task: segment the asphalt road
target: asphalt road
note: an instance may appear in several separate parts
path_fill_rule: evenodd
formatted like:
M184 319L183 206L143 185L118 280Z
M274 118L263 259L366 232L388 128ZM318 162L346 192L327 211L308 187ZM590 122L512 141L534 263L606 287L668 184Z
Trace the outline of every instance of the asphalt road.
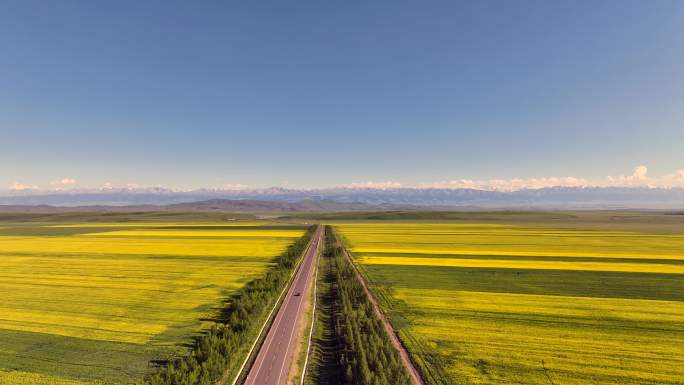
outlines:
M313 280L317 252L322 233L323 226L319 226L312 240L311 246L308 250L272 324L246 379L244 385L278 385L286 383L288 372L297 341L295 337L297 328L303 317L302 311L306 290Z

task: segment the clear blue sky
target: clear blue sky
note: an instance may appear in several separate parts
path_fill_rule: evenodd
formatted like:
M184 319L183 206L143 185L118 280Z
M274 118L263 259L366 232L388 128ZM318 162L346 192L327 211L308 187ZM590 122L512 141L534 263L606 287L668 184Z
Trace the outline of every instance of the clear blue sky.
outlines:
M105 182L184 187L215 186L231 183L251 185L324 186L371 180L395 180L407 184L457 178L503 178L571 175L590 178L629 172L636 164L646 164L654 174L684 168L684 1L667 1L289 1L144 2L138 1L20 1L4 1L0 7L0 187L16 182L43 185L66 176L95 187Z

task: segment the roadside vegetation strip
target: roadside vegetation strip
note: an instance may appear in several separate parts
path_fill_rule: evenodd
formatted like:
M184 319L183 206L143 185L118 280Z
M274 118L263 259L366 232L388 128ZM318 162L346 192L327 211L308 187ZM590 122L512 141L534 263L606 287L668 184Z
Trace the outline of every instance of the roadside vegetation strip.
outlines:
M335 300L337 292L334 276L335 270L332 253L326 253L327 241L322 243L322 250L318 262L315 303L317 311L313 315L314 326L312 330L309 359L304 378L304 384L311 385L327 384L332 385L339 385L343 380L344 371L339 363L340 347L336 330L336 323Z
M372 292L370 291L365 277L357 267L341 241L335 235L335 240L339 246L346 262L350 268L354 273L356 280L362 288L367 300L371 306L375 315L382 326L389 340L398 353L401 363L404 367L410 378L411 383L415 385L424 385L425 383L419 371L414 365L408 352L399 339L391 324L380 307Z
M684 245L679 234L659 234L642 223L638 225L647 233L618 234L605 229L599 231L574 229L490 227L477 226L477 230L461 225L386 222L370 224L339 224L340 231L353 247L355 261L369 282L402 341L430 384L470 383L581 384L681 384L684 372L684 276L679 269L684 258ZM581 260L573 264L567 259L559 261L554 255L592 255L594 260ZM449 258L448 250L473 251L467 258ZM520 256L510 260L496 259L493 255ZM626 260L633 255L643 255L644 260ZM369 249L383 253L367 255ZM657 269L649 259L658 261ZM552 223L537 223L538 227Z
M312 287L311 300L311 312L309 315L311 318L311 322L309 326L309 332L306 338L306 348L303 353L304 357L302 367L302 371L300 377L300 385L304 385L307 373L311 353L312 341L317 313L316 314L317 306L317 289L318 285L319 261L321 252L320 250L326 246L320 245L319 249L314 272L314 277Z
M344 248L335 235L331 227L326 226L324 258L329 270L326 276L333 283L326 290L332 303L324 308L335 313L329 315L333 322L326 325L330 330L337 347L337 354L318 355L317 373L312 373L312 377L325 378L324 371L341 373L334 383L351 383L367 385L407 385L413 382L381 321L378 317L356 272L345 255ZM320 359L335 359L335 362L321 362Z
M191 352L184 356L170 359L167 365L145 379L145 383L151 385L212 385L223 378L229 378L238 374L244 355L248 353L263 323L264 317L278 299L307 247L316 228L311 226L307 232L285 251L276 261L276 265L267 271L263 277L251 281L237 294L232 297L230 303L222 312L222 322L215 323L207 333L197 338Z

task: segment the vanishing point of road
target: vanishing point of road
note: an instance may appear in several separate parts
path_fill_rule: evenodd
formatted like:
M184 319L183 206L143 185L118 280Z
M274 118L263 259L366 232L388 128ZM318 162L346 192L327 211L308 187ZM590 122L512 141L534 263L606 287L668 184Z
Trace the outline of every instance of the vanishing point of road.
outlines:
M286 383L290 366L297 342L296 333L303 316L302 310L308 288L312 283L314 274L316 258L322 233L323 226L319 225L306 252L304 258L272 324L244 383L246 385L280 385Z

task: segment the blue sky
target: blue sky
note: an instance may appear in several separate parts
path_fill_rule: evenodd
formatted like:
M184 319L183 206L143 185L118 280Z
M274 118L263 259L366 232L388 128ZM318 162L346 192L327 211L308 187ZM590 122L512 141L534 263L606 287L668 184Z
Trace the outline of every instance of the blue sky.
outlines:
M684 166L684 1L614 1L402 1L194 2L4 1L0 7L0 188L16 183L43 186L68 178L83 186L138 184L183 187L241 185L329 186L364 181L395 181L408 185L456 179L531 178L570 176L593 179L631 172L636 165L647 164L650 174L668 174Z

